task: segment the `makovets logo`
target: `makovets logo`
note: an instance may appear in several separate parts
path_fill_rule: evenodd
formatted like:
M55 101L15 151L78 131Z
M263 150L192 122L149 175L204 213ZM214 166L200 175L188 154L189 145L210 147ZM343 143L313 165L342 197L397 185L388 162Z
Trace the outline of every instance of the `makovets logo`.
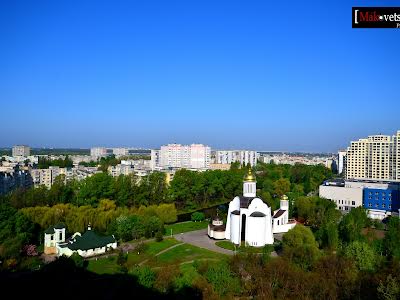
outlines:
M400 7L352 7L352 27L355 28L400 28Z

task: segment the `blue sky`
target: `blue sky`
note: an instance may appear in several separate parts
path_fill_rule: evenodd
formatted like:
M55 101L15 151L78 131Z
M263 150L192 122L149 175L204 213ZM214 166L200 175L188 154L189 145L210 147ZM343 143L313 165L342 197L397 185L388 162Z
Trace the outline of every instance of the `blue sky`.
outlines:
M156 147L169 142L207 144L215 148L248 148L260 150L303 151L335 151L348 145L349 141L377 133L393 134L399 129L400 89L400 29L351 29L351 6L400 6L400 1L223 1L213 0L151 1L1 1L0 6L0 99L1 115L0 148L21 143L33 146L62 147L89 147L94 145Z

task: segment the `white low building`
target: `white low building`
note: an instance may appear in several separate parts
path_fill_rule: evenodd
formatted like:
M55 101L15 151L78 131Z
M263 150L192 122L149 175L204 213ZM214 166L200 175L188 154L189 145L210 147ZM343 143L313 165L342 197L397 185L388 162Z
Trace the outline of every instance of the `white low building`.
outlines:
M225 239L225 225L223 224L223 220L218 216L217 216L213 218L212 223L208 225L208 235L209 237L217 240L221 240Z
M44 250L45 254L55 254L58 256L64 255L68 257L77 252L81 257L88 257L103 254L110 250L117 249L117 242L114 236L101 236L92 231L90 225L88 226L88 230L82 234L78 232L74 233L70 238L66 239L66 230L64 224L61 223L51 227L45 231L45 241Z

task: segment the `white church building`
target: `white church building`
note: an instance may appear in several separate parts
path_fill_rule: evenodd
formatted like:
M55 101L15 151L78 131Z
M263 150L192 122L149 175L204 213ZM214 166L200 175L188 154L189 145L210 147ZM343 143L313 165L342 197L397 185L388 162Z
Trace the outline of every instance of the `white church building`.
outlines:
M225 231L225 238L235 244L240 245L243 240L247 246L261 247L265 245L274 243L274 233L284 233L290 230L296 225L296 221L288 219L289 213L289 205L288 198L284 195L280 202L280 208L272 212L271 209L263 200L256 196L256 180L249 167L248 173L245 175L243 186L243 196L237 196L230 202L229 206Z
M44 240L44 254L55 254L58 256L64 255L68 257L77 252L81 257L88 257L103 254L109 251L117 248L117 242L114 236L101 236L91 230L91 226L89 224L86 232L82 234L79 232L74 233L70 238L66 239L66 229L64 224L60 223L58 225L52 226L45 231Z

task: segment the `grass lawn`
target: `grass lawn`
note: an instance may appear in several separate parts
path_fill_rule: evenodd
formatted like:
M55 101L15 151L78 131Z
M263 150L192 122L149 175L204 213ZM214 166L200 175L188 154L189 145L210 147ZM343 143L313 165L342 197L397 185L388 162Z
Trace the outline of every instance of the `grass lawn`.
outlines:
M232 242L228 241L217 241L215 244L219 247L230 250L234 251L235 249L234 244ZM235 248L238 249L238 247Z
M119 267L116 262L117 257L115 256L109 256L108 258L102 257L104 258L100 258L96 261L95 259L91 260L89 260L89 263L87 269L92 272L99 274L112 274L119 273Z
M226 255L218 253L205 249L201 248L188 244L183 244L164 253L156 257L155 261L153 263L158 264L156 265L163 264L178 264L184 262L195 260L204 259L222 259L226 258Z
M181 243L175 239L171 239L167 238L160 242L153 241L146 243L146 248L144 252L139 254L136 252L130 252L128 255L127 265L132 266L148 259L151 259L155 254L176 244ZM116 262L118 256L113 256L99 258L97 261L94 259L89 261L88 270L94 272L98 274L113 274L119 272L119 267Z
M188 222L184 222L167 225L165 226L166 232L166 236L172 235L171 234L171 228L172 230L172 234L177 234L192 231L203 229L207 228L209 223L208 221L197 222L189 221Z
M244 242L240 247L236 247L236 250L240 252L247 253L262 253L264 252L264 248L266 248L266 250L270 252L273 251L273 245L267 245L263 247L249 247L244 246ZM229 241L219 241L215 243L218 246L222 248L234 251L235 249L234 244Z

